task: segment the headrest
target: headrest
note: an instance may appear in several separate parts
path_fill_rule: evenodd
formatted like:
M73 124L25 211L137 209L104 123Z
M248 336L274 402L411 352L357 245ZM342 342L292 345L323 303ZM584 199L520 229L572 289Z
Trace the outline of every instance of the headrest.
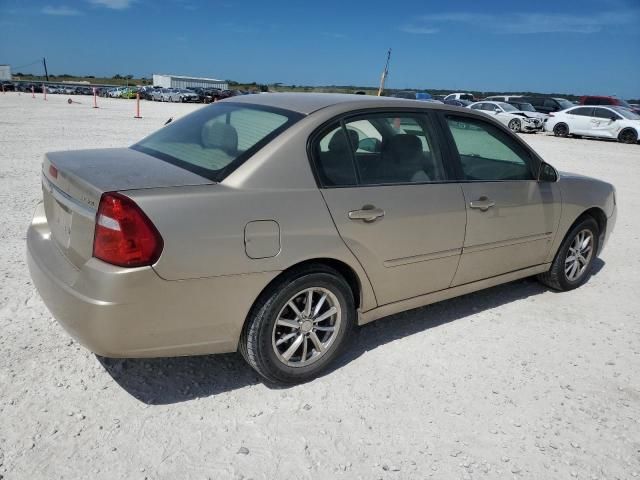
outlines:
M211 121L204 124L201 133L202 145L207 148L217 148L230 155L234 155L237 153L238 143L238 135L236 129L232 126L227 124L214 121Z
M394 159L400 160L401 158L412 157L423 154L422 144L420 140L417 136L409 134L397 134L387 140L383 146L383 153L390 155Z
M356 151L358 146L359 140L358 133L354 130L347 129L348 135L349 133L350 142L348 145L344 134L342 128L341 130L336 131L329 142L328 146L328 150L332 152Z

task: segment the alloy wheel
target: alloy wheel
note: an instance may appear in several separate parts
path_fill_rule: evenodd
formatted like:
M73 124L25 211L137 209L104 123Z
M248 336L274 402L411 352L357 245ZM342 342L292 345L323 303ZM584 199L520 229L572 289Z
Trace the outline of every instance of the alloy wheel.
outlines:
M342 315L340 304L336 296L329 289L318 287L306 289L295 294L288 300L277 316L272 335L272 346L277 357L284 364L291 367L303 367L314 363L324 356L331 347L336 339L341 325Z
M590 229L583 229L574 238L570 246L565 259L564 270L567 280L571 282L575 282L581 278L587 270L593 255L594 237Z
M629 129L623 131L620 135L620 140L622 143L626 143L630 144L632 143L636 143L637 139L637 136L633 130Z
M564 137L568 135L568 128L563 124L559 124L554 127L554 134L557 136Z

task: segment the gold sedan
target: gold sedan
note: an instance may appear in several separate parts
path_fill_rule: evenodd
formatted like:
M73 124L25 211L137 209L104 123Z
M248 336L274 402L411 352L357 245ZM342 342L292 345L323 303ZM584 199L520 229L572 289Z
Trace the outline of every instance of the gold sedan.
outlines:
M167 126L129 148L48 153L44 158L42 175L43 195L27 234L29 267L35 284L51 313L73 337L97 354L113 357L146 357L205 354L240 351L252 367L270 382L299 382L314 377L331 362L346 343L353 327L392 314L532 275L556 290L570 290L587 281L594 260L616 223L615 188L599 180L557 172L508 129L486 115L467 109L408 100L349 95L311 94L266 94L237 97L207 106Z

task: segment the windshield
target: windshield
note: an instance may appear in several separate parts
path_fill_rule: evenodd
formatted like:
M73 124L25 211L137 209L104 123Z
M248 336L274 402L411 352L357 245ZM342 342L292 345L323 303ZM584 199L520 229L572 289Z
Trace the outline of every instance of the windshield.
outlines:
M632 111L622 107L612 107L613 110L623 116L624 118L632 120L640 120L640 115L637 114Z
M216 103L216 104L200 109L165 127L132 146L132 148L186 169L211 180L220 181L239 165L287 128L300 119L302 115L291 111L246 104L228 103Z
M518 109L511 105L507 103L499 102L498 104L504 111L509 112L513 111L517 111Z
M557 102L561 105L562 109L566 109L575 106L573 103L567 100L563 99L556 99Z
M535 112L536 111L533 106L529 103L518 103L513 105L515 106L521 111Z

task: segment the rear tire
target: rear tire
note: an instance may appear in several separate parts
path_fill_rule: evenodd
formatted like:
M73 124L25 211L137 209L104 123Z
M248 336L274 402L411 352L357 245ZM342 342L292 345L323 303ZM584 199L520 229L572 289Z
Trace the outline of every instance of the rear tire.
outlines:
M356 313L353 294L347 282L338 272L324 265L312 265L289 273L262 293L252 308L242 332L239 344L239 351L252 368L269 382L287 384L305 382L317 376L334 361L344 346L355 323ZM318 319L334 310L336 312L322 320Z
M554 135L560 137L567 137L569 134L569 129L567 124L563 123L559 123L554 126L553 131Z
M549 271L538 275L538 280L545 285L555 290L566 291L574 289L585 283L589 276L598 251L599 243L599 226L592 216L586 216L575 225L566 236L556 255Z
M631 128L623 129L618 136L618 141L622 143L630 144L634 144L638 142L638 134L635 130Z

